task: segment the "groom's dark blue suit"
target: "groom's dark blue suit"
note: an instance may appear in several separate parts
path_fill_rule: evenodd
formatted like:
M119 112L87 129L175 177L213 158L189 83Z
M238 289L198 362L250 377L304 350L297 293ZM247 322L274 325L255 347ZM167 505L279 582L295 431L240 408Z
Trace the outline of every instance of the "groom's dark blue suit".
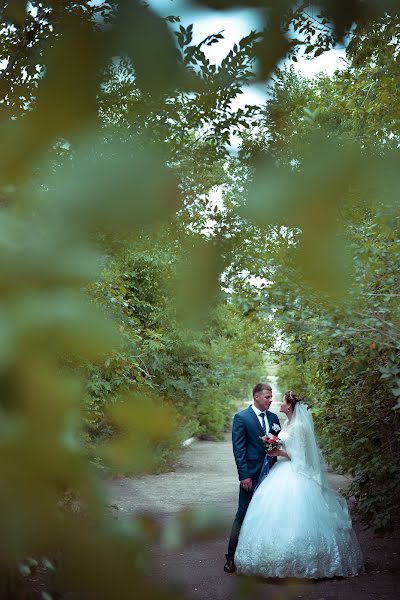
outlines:
M260 437L264 435L259 418L258 417L251 406L234 415L232 430L232 437L233 451L240 481L251 477L252 482L252 488L248 493L241 487L240 487L238 508L232 528L228 548L228 556L233 560L238 540L240 529L255 488L262 468L265 456L265 451L263 443ZM271 431L272 427L275 423L279 425L279 420L276 414L267 410L266 414L268 421L267 431ZM276 462L276 458L271 459L271 466Z

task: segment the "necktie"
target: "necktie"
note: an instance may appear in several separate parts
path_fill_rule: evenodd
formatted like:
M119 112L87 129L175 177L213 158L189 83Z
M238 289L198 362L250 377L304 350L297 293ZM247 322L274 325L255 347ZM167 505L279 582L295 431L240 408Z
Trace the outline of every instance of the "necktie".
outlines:
M266 434L265 416L265 413L261 412L259 416L262 418L262 427L264 435Z

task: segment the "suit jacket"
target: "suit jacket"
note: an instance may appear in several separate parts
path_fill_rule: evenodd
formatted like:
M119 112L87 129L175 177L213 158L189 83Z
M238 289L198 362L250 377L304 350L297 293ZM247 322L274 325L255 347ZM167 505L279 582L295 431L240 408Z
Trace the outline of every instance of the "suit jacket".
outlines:
M264 435L260 422L251 406L234 415L232 430L232 437L233 451L237 467L239 479L241 481L247 478L258 479L265 457L265 451L263 443L260 437ZM279 425L279 420L277 415L270 411L266 411L269 428L266 430L271 432L271 428L275 422ZM272 465L276 462L276 458L272 458Z

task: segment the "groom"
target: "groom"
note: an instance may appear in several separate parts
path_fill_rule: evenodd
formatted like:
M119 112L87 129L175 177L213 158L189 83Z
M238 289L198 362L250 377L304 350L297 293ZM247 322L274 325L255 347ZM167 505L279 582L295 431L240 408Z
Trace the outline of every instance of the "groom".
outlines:
M272 401L272 388L269 384L258 383L253 389L253 404L233 416L232 435L233 450L240 482L239 503L229 541L224 571L232 574L235 570L234 557L239 535L240 529L250 502L262 468L265 456L265 449L261 437L271 430L274 424L280 425L278 416L268 410ZM276 463L276 458L272 458L272 464Z

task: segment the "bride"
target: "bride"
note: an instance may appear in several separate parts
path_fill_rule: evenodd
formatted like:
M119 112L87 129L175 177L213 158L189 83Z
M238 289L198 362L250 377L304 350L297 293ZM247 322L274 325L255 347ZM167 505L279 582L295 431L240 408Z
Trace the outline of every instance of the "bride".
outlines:
M281 449L270 451L269 456L278 456L278 462L256 489L243 523L235 556L235 562L238 573L275 578L318 578L340 576L345 577L358 575L362 569L362 556L345 501L330 487L325 475L315 437L312 417L306 405L290 391L285 394L280 410L287 415L287 422L278 437L284 442L285 451Z

